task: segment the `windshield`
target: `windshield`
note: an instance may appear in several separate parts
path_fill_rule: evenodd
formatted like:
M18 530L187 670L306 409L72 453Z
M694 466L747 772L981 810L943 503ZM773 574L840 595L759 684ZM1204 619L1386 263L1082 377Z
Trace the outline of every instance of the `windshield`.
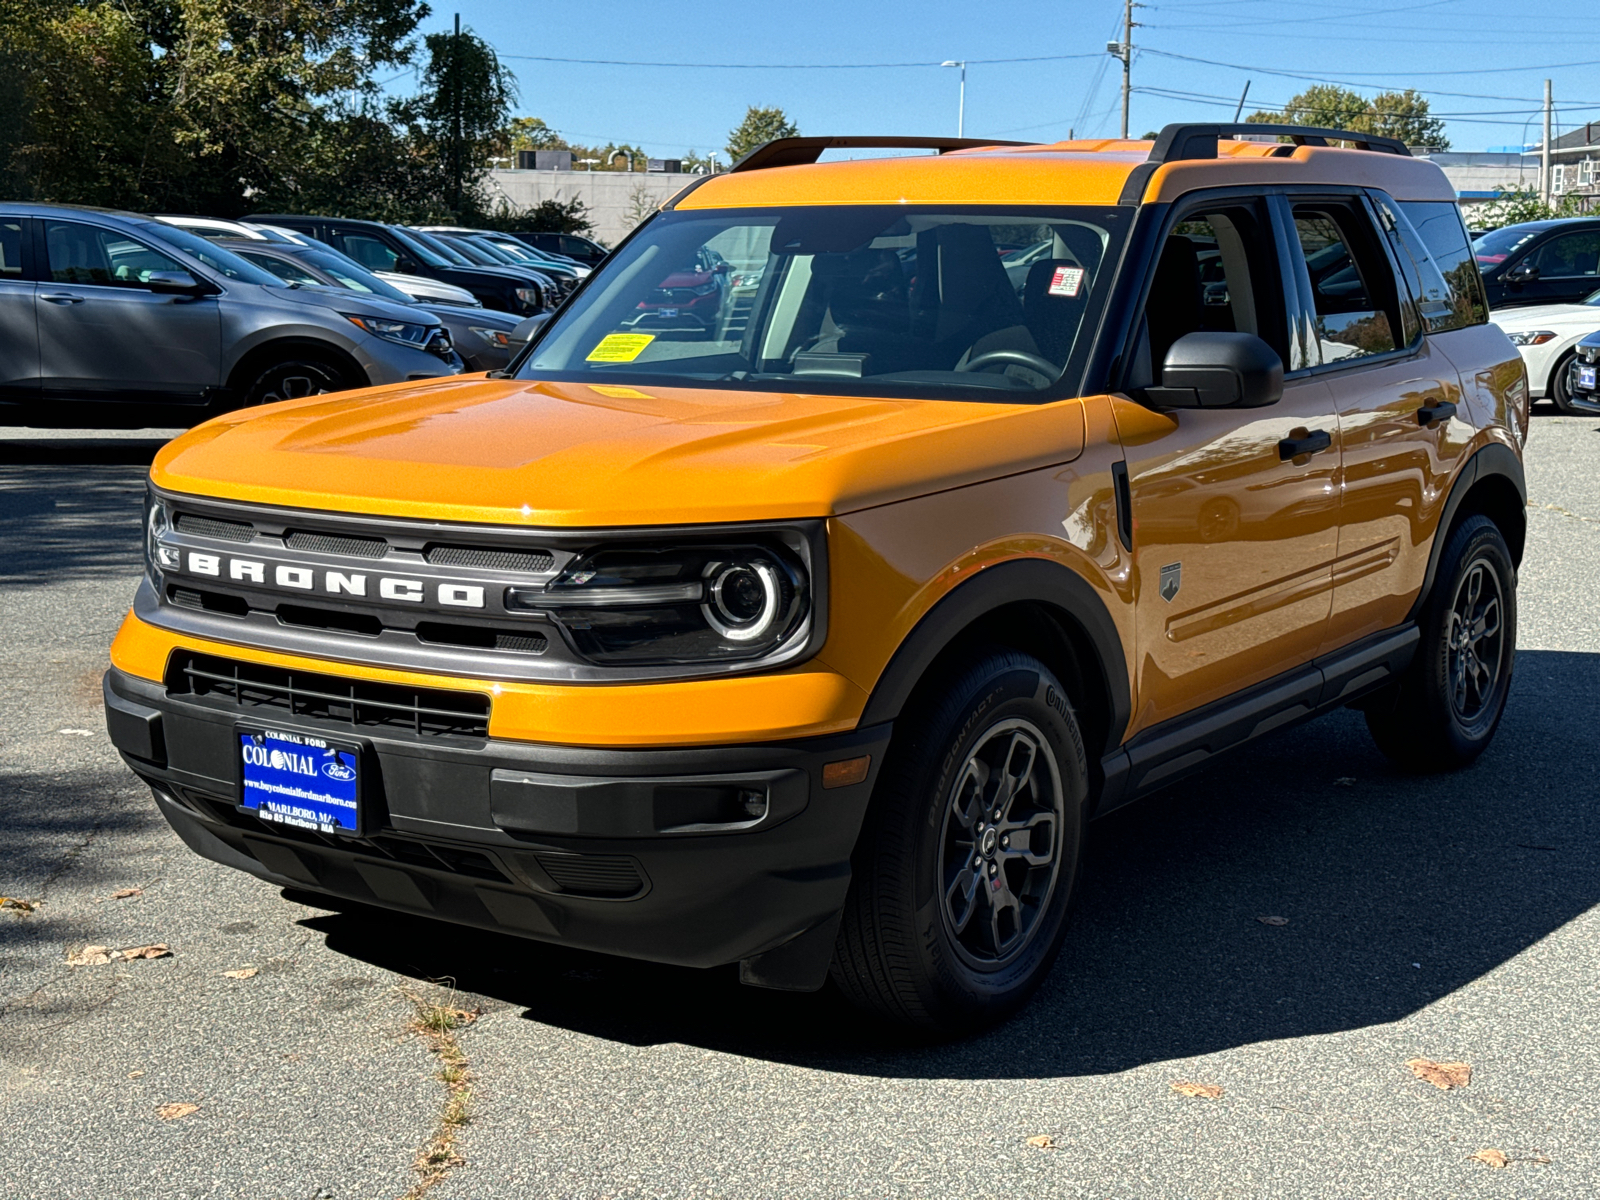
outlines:
M504 259L466 238L441 236L436 239L443 242L451 249L471 262L480 265L505 265L510 259Z
M424 265L435 267L455 265L441 253L419 239L412 231L396 226L388 226L390 233L418 258Z
M267 286L282 286L282 280L238 256L234 253L188 231L161 223L153 222L145 227L146 232L193 257L212 270L232 280Z
M1117 209L844 206L668 212L653 220L618 253L549 329L519 371L521 377L863 394L929 395L955 399L1016 399L1054 387L1076 355L1081 363L1091 311L1101 304L1126 215Z
M320 270L346 288L369 293L403 304L413 304L413 297L379 278L335 250L315 250L298 255L301 259Z
M1520 225L1513 225L1484 234L1472 243L1473 254L1480 265L1489 266L1501 263L1519 247L1537 235L1541 231Z

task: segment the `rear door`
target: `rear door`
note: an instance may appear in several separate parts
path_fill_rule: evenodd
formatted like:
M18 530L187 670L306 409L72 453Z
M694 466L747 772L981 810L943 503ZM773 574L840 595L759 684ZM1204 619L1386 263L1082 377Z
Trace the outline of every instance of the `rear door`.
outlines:
M39 355L35 287L29 262L32 236L29 218L0 215L0 402L27 403L36 399L38 392Z
M1353 191L1285 196L1281 208L1296 252L1294 267L1309 298L1305 311L1314 331L1314 352L1320 361L1312 373L1330 388L1338 411L1342 451L1341 516L1327 648L1332 649L1402 624L1420 587L1431 543L1456 460L1470 442L1473 426L1455 415L1464 400L1453 363L1428 342L1411 288L1397 276L1399 261L1377 221L1386 212Z
M200 404L221 383L220 322L217 298L155 294L143 282L153 271L193 273L175 258L118 229L79 220L42 219L46 259L37 298L41 399Z

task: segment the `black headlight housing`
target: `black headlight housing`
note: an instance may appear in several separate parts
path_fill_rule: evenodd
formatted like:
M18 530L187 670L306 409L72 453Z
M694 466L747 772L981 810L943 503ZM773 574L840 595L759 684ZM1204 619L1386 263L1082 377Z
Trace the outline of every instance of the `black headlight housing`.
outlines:
M727 541L660 545L603 545L577 556L542 590L509 588L506 597L507 611L540 612L559 627L581 657L601 666L681 666L748 662L782 656L803 646L812 630L813 584L801 555L778 539L740 539Z

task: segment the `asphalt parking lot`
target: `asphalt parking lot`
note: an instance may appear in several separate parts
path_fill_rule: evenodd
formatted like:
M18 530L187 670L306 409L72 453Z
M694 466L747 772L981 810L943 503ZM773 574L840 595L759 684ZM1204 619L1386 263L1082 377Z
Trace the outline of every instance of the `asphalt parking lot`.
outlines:
M431 1200L503 1197L1574 1197L1600 1195L1600 607L1600 419L1537 415L1529 444L1530 539L1521 577L1520 649L1510 710L1490 754L1458 776L1398 777L1372 747L1358 715L1344 712L1241 753L1226 766L1094 825L1069 946L1034 1004L1012 1023L976 1040L928 1048L862 1019L831 993L797 997L740 988L734 976L613 960L388 914L330 910L190 854L105 739L99 689L107 648L140 574L139 489L159 436L0 433L0 894L36 907L0 909L0 1191L5 1200L80 1197L394 1198L428 1183ZM1436 1089L1404 1065L1417 1057L1470 1065L1468 1086ZM162 943L169 956L70 966L85 945L125 948ZM416 1031L417 1016L443 1009L478 1015L442 1038ZM1204 1084L1221 1095L1180 1095L1173 1083ZM1468 1157L1498 1149L1503 1168ZM431 1174L413 1165L431 1147Z

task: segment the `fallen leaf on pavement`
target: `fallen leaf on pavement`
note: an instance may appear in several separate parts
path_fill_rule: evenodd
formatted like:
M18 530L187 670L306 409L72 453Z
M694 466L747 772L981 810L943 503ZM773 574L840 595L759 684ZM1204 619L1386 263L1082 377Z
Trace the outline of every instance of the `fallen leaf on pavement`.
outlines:
M1469 1160L1476 1160L1492 1168L1499 1169L1505 1168L1511 1160L1499 1149L1487 1148L1468 1156Z
M171 952L169 947L165 942L126 949L115 954L124 959L151 959L170 956Z
M118 900L135 897L139 896L143 894L143 889L139 887L131 887L117 890L111 898Z
M157 1108L157 1115L164 1120L173 1120L182 1118L192 1114L198 1110L198 1105L191 1103L168 1103Z
M61 728L55 732L64 735L91 737L95 736L95 731L89 729L75 728Z
M248 979L258 974L260 969L252 966L239 969L226 971L222 973L225 977L239 980Z
M1027 1139L1027 1144L1031 1147L1039 1149L1055 1149L1055 1144L1052 1138L1048 1135L1037 1135Z
M1224 1090L1221 1086L1183 1081L1174 1081L1170 1085L1175 1092L1188 1097L1202 1097L1215 1100L1224 1094Z
M133 1079L141 1077L146 1073L144 1070L136 1070L128 1073L128 1079Z
M1281 916L1269 915L1267 916L1259 916L1257 919L1260 923L1271 926L1286 926L1290 921L1286 918Z
M77 955L68 955L67 962L70 966L82 966L103 965L111 961L111 951L105 946L92 945L84 947Z
M1437 1062L1423 1058L1414 1058L1404 1063L1417 1077L1442 1090L1468 1086L1471 1079L1471 1067L1463 1062Z
M12 908L25 913L30 913L36 910L38 906L38 902L9 897L0 897L0 908Z

